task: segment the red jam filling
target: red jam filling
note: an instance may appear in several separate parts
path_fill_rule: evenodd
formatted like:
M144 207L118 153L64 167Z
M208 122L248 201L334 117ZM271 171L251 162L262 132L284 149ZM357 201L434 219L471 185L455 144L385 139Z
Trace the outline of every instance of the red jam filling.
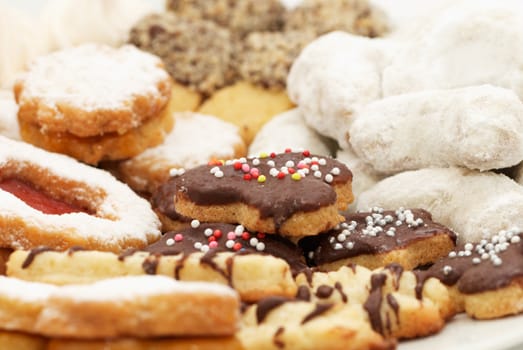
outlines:
M55 199L33 187L32 185L16 179L6 179L0 182L0 189L12 194L33 208L47 214L55 214L55 215L79 212L83 212L88 213L85 209L72 205L60 200Z

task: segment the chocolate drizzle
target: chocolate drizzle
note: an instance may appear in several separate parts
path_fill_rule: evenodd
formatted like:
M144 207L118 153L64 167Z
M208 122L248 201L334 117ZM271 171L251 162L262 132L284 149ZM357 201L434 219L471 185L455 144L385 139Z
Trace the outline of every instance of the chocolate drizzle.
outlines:
M118 260L122 262L123 261L128 257L134 255L137 251L138 253L138 249L133 248L129 248L124 251L118 256Z
M84 251L87 250L83 247L79 246L72 246L74 247L70 247L67 251L67 253L70 257L71 256L76 252L80 251Z
M159 261L158 257L154 255L150 255L143 261L142 266L144 272L149 275L154 275L157 273L157 269L159 262Z
M180 273L184 266L186 260L189 256L189 254L182 254L182 256L180 258L176 263L174 270L174 276L176 280L180 280Z
M273 309L277 308L283 304L287 302L293 301L293 299L278 296L269 297L261 300L257 303L256 315L257 323L260 324L265 320L267 316Z
M383 326L381 316L382 294L382 290L388 276L382 273L378 273L371 276L371 288L368 297L363 306L366 311L367 311L372 328L378 333L383 334Z
M328 285L321 285L317 288L316 292L316 296L320 299L326 299L330 297L333 293L334 292L334 288Z
M279 339L283 334L285 329L283 328L285 327L279 327L275 333L273 337L273 342L276 347L280 349L284 348L285 346L285 342L284 344L283 340Z
M22 265L22 269L25 269L29 267L34 260L36 256L42 253L49 251L53 251L54 249L49 247L43 246L42 246L30 250L27 256Z
M220 268L216 262L214 260L218 252L217 250L210 250L202 256L200 260L200 264L206 265L210 267L214 270L222 275L226 280L229 286L233 287L232 278L231 274L230 273L230 267L226 266L225 270Z
M399 304L396 299L393 295L389 293L386 297L387 302L394 312L396 317L397 323L398 326L400 322L399 317ZM390 326L389 329L390 331Z
M318 304L320 303L316 304L315 309L305 316L301 323L302 325L314 319L315 318L320 316L325 313L329 310L335 305L330 303L328 304Z
M343 303L347 303L348 302L348 298L346 294L344 293L342 284L338 281L336 282L335 283L334 288L339 292L341 299Z
M303 285L299 286L297 291L296 298L297 300L306 301L310 301L311 299L310 289L306 286Z
M385 268L390 271L393 277L394 277L393 282L394 287L397 291L399 289L401 276L402 276L404 269L401 265L396 263L388 264Z

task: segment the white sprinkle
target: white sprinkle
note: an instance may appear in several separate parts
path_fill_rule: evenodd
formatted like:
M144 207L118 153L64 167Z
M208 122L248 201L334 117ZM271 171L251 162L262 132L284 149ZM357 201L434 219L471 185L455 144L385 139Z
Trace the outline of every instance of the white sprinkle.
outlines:
M315 258L314 257L314 252L312 251L311 250L308 254L308 258L311 259Z
M260 164L260 160L257 158L255 158L252 160L252 164L256 166L258 166Z
M343 248L342 244L338 243L337 242L334 246L335 251L336 250L339 250Z
M342 233L340 233L339 235L338 233L337 240L340 242L344 242L346 239L346 235Z
M166 244L167 246L171 246L175 244L175 240L171 238L170 238L166 240Z
M448 256L451 258L453 258L457 256L457 253L455 251L451 251Z
M481 259L485 260L489 259L490 255L488 253L484 253L481 255Z
M201 242L198 242L194 243L194 248L198 250L200 250L202 248L202 244Z
M351 231L348 229L344 229L341 233L346 236L347 236L351 235Z
M295 166L295 164L292 160L288 160L285 164L285 165L287 168L291 168Z
M248 160L244 157L241 157L238 161L241 163L246 163L247 161Z
M321 171L317 170L318 171L315 171L313 175L315 176L313 177L320 178L322 177L322 175Z
M395 236L395 232L390 230L390 229L386 231L386 235L390 237L394 237Z
M459 251L458 254L459 257L461 257L465 256L465 252L463 251Z
M254 247L258 244L258 239L255 237L254 237L250 239L249 244Z
M397 226L401 226L402 225L402 221L401 220L397 220L395 224Z
M330 172L332 172L330 173L336 176L340 174L340 169L337 167L333 167L335 168L332 168Z
M271 167L275 167L275 162L272 160L268 160L267 163L267 165Z
M313 171L317 171L319 170L319 166L316 164L313 165L309 168Z
M497 258L493 259L493 264L494 266L498 266L502 265L502 261L499 257L495 257Z
M222 178L224 175L224 173L223 172L219 170L220 171L215 172L214 175L214 176L218 178Z
M476 257L472 259L473 264L479 264L481 261L481 259L477 257Z
M333 244L335 242L335 238L334 237L330 237L329 239L329 243Z
M220 171L220 168L218 166L214 166L214 167L210 169L210 173L213 174L217 173L216 172Z
M264 251L265 249L265 244L263 242L259 242L256 246L256 250L259 251Z
M324 177L325 182L330 183L333 181L333 176L330 174L325 175L325 179Z
M209 247L208 245L204 245L200 248L201 252L205 253L209 251Z
M245 230L243 226L241 225L237 225L234 230L235 235L237 236L241 236L242 234Z
M270 175L274 177L276 177L279 173L279 171L275 168L271 168L269 172Z
M213 230L210 228L208 228L204 230L204 234L206 237L210 237L213 233Z
M193 219L191 222L191 227L193 228L197 228L201 225L200 224L199 220Z
M346 248L349 249L353 249L354 245L354 242L347 242L345 245Z
M225 244L226 247L230 249L232 249L235 243L235 241L233 240L227 240Z
M519 243L520 241L520 236L518 235L516 235L514 236L510 239L511 244L512 243Z
M228 165L233 165L235 161L233 160L229 160L231 159L225 161L225 165L230 166Z
M443 267L443 271L444 275L447 275L452 271L452 267L448 265L446 265Z
M185 169L183 168L171 168L169 171L169 173L171 177L180 176L184 174L185 173Z
M280 171L286 174L289 174L288 169L287 167L282 167L281 166Z
M326 165L327 162L326 159L322 158L318 160L319 165L323 166Z
M313 156L311 159L312 162L318 162L319 159L317 158L319 157Z
M464 251L464 256L471 256L472 252L468 250Z

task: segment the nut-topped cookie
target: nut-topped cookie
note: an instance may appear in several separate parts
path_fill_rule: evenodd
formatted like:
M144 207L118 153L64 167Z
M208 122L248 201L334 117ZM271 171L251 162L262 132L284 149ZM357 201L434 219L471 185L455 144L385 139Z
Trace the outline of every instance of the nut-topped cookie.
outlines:
M351 188L352 174L344 164L328 157L314 156L307 152L289 152L278 154L264 154L259 157L211 163L188 170L179 176L172 177L169 181L175 182L177 189L174 201L177 211L182 215L202 221L238 223L250 230L265 233L278 233L290 236L305 236L314 235L333 228L345 219L337 213L342 210L353 200Z

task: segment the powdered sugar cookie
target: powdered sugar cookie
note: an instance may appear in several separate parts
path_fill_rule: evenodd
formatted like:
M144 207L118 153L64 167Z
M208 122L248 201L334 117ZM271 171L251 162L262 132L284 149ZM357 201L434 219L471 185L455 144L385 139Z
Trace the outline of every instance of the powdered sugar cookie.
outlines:
M20 140L20 135L18 122L17 117L18 107L11 91L4 90L0 90L0 135L16 140Z
M369 104L360 110L350 129L350 142L355 152L365 161L369 163L377 170L384 173L395 173L403 171L431 167L461 166L482 171L509 167L519 163L523 158L523 107L517 95L513 91L488 85L446 90L436 90L412 93L389 97ZM434 130L441 131L434 134Z
M307 123L322 134L336 139L342 148L347 148L347 135L354 113L364 105L381 97L381 72L388 59L389 44L381 40L365 38L342 32L334 32L323 36L310 43L301 53L292 65L287 82L289 97L300 108Z
M161 145L147 150L137 156L117 164L117 172L119 177L136 191L152 193L161 184L170 178L170 169L191 168L214 159L229 159L242 157L246 153L245 146L236 126L212 116L188 112L174 114L176 125Z
M293 104L289 99L285 91L273 91L256 86L248 82L242 81L224 88L218 91L199 108L198 112L205 114L213 115L238 126L242 137L247 145L250 145L255 136L264 124L276 115L292 108Z
M308 150L314 154L325 155L331 154L331 150L328 140L306 125L303 117L298 108L276 115L259 130L249 147L248 155L255 156L264 153L269 153L274 150L285 150L287 147L295 150Z
M30 248L42 245L63 248L79 245L96 249L118 251L130 247L143 247L159 238L159 221L148 203L106 172L84 165L68 157L50 153L27 144L0 137L0 228L4 233L0 238L0 246L15 248Z
M239 300L237 294L229 287L203 282L180 282L163 276L129 276L100 281L85 285L55 286L19 280L12 278L0 277L0 297L3 302L0 311L2 329L22 331L56 337L84 338L88 339L123 336L151 337L158 336L190 335L195 336L223 336L235 334L239 318Z
M523 219L521 215L523 199L523 188L505 175L488 172L482 173L461 168L434 168L404 172L385 179L360 195L357 208L365 210L374 206L379 206L385 208L421 208L430 211L434 220L450 228L458 234L458 243L473 242L479 242L482 238L489 237L498 231L516 226L523 227Z
M86 45L68 49L38 58L29 68L27 72L15 85L15 96L20 108L18 114L23 139L37 144L41 147L70 154L84 161L95 164L102 159L118 159L133 156L147 148L161 142L164 136L172 127L171 115L163 113L171 96L171 80L160 59L130 46L114 49L105 46Z
M185 216L207 222L220 222L239 223L252 231L268 233L279 233L291 236L314 235L332 228L344 219L337 212L346 208L353 198L350 188L353 173L341 163L330 158L311 155L309 151L293 152L265 155L253 158L234 160L199 166L171 179L175 184L177 190L174 200L176 211Z

